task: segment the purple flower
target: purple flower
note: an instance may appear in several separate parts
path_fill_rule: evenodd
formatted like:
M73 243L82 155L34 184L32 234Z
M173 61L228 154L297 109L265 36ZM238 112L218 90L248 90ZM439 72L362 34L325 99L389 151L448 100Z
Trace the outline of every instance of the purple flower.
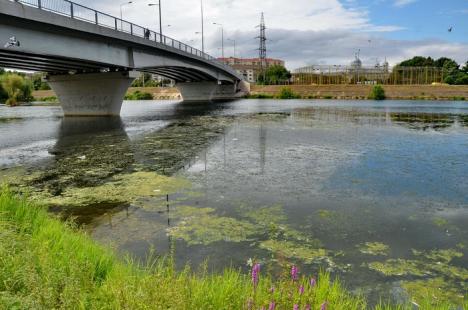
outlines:
M291 276L293 281L296 281L298 278L298 269L294 264L291 269Z
M252 278L252 282L255 288L258 285L260 269L260 264L256 263L258 264L254 264L254 266L252 268L251 274Z
M300 285L299 289L299 293L301 296L304 292L304 286L302 285Z
M273 287L271 287L269 291L270 293L274 293L275 292L275 288Z
M329 303L325 302L321 305L320 310L327 310L327 306L328 304Z
M314 277L310 279L309 283L311 287L315 287L317 282L316 283L316 279Z
M273 300L269 305L269 306L268 310L275 310L276 306L275 302Z
M305 310L311 310L311 306L308 304L307 306L306 304Z
M299 305L295 304L293 307L293 310L299 310Z

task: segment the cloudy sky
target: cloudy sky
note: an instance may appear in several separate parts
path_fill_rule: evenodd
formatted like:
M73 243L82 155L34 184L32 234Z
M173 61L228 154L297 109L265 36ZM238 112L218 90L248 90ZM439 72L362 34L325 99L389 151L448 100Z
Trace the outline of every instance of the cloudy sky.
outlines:
M225 56L233 56L234 52L233 42L227 39L236 40L237 44L236 57L255 57L258 53L258 27L261 12L264 12L267 26L267 40L268 56L284 59L289 69L312 64L347 64L352 60L356 51L361 49L361 58L365 64L374 64L377 60L382 62L386 57L391 65L415 55L438 57L445 56L452 57L462 64L468 60L468 0L272 0L203 0L205 9L205 39L207 52L215 56L221 56L221 29L214 22L223 24L225 33ZM163 15L163 33L197 47L201 46L201 36L195 32L201 31L200 0L161 0ZM152 29L158 30L157 6L148 7L147 4L159 0L134 0L132 4L122 6L124 19ZM118 16L120 12L120 4L127 1L105 0L74 0L77 2ZM447 31L452 26L452 32Z

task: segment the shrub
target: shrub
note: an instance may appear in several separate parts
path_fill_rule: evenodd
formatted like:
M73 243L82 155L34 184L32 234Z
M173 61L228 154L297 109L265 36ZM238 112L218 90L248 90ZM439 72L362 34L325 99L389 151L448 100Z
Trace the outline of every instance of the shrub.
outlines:
M22 76L15 74L7 74L2 76L1 84L4 91L6 92L7 96L6 104L10 106L17 106L21 102L28 102L33 99L32 95L32 89L33 87L31 81L25 80Z
M125 98L123 99L128 100L153 100L153 95L150 93L146 92L134 91L136 92L126 94Z
M251 94L246 97L248 99L272 99L275 97L273 96L268 94L260 93L258 94Z
M282 88L278 96L278 99L299 99L302 97L298 94L294 93L292 89L288 87L283 87L285 88Z
M385 93L385 92L384 88L380 85L375 85L372 89L370 96L369 94L369 99L378 100L383 100L386 98Z

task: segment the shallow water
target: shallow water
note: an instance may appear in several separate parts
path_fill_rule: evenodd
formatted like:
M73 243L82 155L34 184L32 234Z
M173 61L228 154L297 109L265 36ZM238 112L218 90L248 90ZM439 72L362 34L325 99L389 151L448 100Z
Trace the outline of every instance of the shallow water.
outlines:
M246 261L251 258L264 264L274 273L289 263L299 264L304 274L315 274L321 267L341 277L350 290L364 294L373 302L383 299L399 302L418 298L426 288L444 289L444 298L455 304L462 304L468 284L468 119L468 104L460 102L388 101L375 103L370 101L306 101L243 100L222 104L190 105L173 102L125 102L121 119L62 118L60 107L0 108L0 177L50 206L51 211L76 218L94 238L143 259L153 247L160 254L173 253L180 267L189 262L195 266L207 259L214 270L233 265L247 270Z

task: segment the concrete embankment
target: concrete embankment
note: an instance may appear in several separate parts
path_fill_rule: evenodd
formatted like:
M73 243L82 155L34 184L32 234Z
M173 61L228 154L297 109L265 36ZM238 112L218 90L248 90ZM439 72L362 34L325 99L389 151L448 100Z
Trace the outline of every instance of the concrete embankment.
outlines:
M129 88L128 92L131 93L138 91L143 92L152 93L154 100L162 100L166 99L171 100L180 100L181 96L179 92L176 88L164 87L166 88L152 87L145 87L147 88L139 87L133 87ZM39 91L34 91L33 94L34 98L40 100L44 98L48 98L56 96L55 92L51 90L43 90Z
M270 85L266 86L258 85L251 85L251 95L260 95L275 96L279 94L282 88L289 87L294 92L304 98L346 99L367 99L372 89L373 85L292 85L288 86ZM468 85L459 86L445 85L383 85L387 99L405 99L409 100L414 99L441 100L459 99L463 98L468 99Z
M271 96L278 95L282 88L287 87L291 88L295 92L305 98L348 99L366 99L369 95L373 85L293 85L287 86L271 85L267 86L257 85L251 85L251 95L263 94ZM441 85L384 85L386 95L388 99L405 99L410 100L415 99L438 100L468 99L468 85L461 86ZM151 93L154 99L160 100L165 99L177 100L181 99L180 94L176 88L165 88L151 87L143 88L130 88L128 92L133 92L138 91ZM34 91L33 96L38 99L55 96L54 91Z

